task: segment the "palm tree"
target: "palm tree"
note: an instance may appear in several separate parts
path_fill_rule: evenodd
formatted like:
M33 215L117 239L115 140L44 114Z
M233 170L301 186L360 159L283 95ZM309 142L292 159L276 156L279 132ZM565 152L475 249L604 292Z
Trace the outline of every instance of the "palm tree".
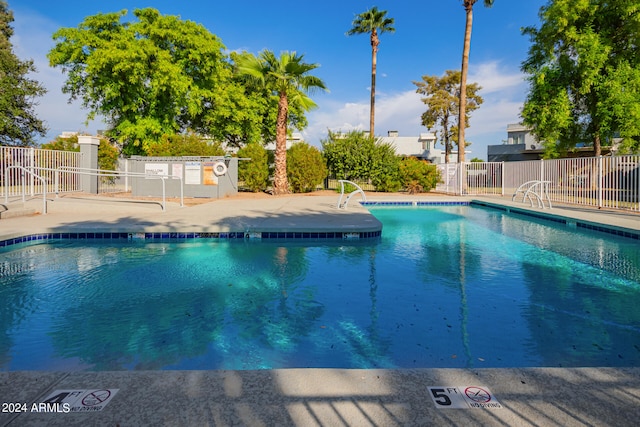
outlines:
M289 188L286 169L286 144L287 138L289 105L295 103L304 111L308 111L318 106L306 94L316 89L326 90L325 83L317 77L307 74L318 67L318 64L308 64L303 62L303 55L299 55L295 52L282 51L279 58L272 51L266 50L260 53L258 57L247 53L240 55L237 61L238 72L255 80L273 94L278 103L276 127L275 171L274 175L273 194L277 195L289 193Z
M372 48L372 63L371 82L370 105L370 127L369 132L371 138L374 138L375 110L375 94L376 78L377 56L378 46L380 43L378 35L387 32L393 33L396 29L392 26L394 23L394 19L385 17L387 11L379 11L376 6L358 15L357 15L352 24L353 26L346 34L350 36L356 34L370 34L370 40Z
M466 97L467 93L466 86L467 77L472 26L473 16L473 7L477 0L463 0L463 6L466 12L466 21L464 43L462 59L460 93L458 134L458 162L463 163L465 159L465 149L466 145L465 140L466 118ZM493 0L484 0L485 7L491 7L493 4Z

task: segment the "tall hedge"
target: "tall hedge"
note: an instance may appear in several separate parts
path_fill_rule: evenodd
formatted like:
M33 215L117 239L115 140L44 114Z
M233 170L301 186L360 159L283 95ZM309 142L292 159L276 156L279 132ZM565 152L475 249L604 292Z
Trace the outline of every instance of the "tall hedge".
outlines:
M321 152L316 148L304 142L300 142L291 146L287 153L287 174L290 187L293 192L307 192L315 190L317 186L321 184L327 175L327 170Z
M341 134L329 132L328 138L322 141L323 151L327 166L332 176L338 179L356 180L366 180L375 186L377 191L397 191L401 186L399 171L399 159L393 146L389 143L383 143L360 131L352 131L346 134Z
M239 181L243 182L243 187L252 191L257 192L266 190L269 178L269 171L268 152L260 143L252 142L238 150L238 158L248 158L251 160L240 160L238 168Z

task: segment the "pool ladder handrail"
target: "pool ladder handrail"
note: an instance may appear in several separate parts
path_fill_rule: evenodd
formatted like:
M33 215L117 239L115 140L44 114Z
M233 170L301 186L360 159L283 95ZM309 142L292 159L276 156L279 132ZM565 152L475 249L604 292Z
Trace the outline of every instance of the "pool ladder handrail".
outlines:
M162 201L161 208L164 213L166 210L166 179L178 179L180 182L180 207L184 207L184 181L181 176L177 176L165 174L149 174L145 172L118 171L98 169L85 168L66 166L59 166L55 171L55 183L54 187L56 196L57 199L59 196L59 187L60 173L70 173L80 175L86 175L102 177L125 177L151 179L160 179L162 184Z
M9 184L10 180L9 169L17 169L21 171L20 177L21 179L22 198L23 206L26 201L26 185L25 174L29 174L34 178L39 180L42 182L43 194L43 201L42 214L45 215L47 214L47 182L45 178L41 176L29 169L20 165L10 165L5 169L5 173L4 182L6 187L5 190L5 203L8 204L9 194Z
M515 201L519 193L523 194L522 200L523 204L527 199L530 201L531 207L534 207L534 198L537 203L537 208L546 208L545 199L548 203L548 208L553 208L549 194L548 188L552 181L532 180L524 183L518 187L512 197L512 201Z
M346 209L349 202L352 197L357 194L361 194L362 198L361 201L366 201L366 196L364 192L361 187L357 184L351 181L347 180L338 180L341 186L341 192L340 197L337 204L337 209ZM344 189L345 183L350 184L357 189L349 193L343 205L342 200L344 196Z

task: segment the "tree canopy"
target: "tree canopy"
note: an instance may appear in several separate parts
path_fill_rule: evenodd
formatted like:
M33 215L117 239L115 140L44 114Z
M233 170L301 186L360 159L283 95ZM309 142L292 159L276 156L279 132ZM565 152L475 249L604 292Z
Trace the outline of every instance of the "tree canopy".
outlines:
M32 60L20 60L14 53L10 39L14 33L11 24L13 20L13 14L8 8L6 1L0 0L0 145L13 145L26 146L34 144L34 139L36 135L44 136L46 132L46 127L42 121L37 118L34 109L37 104L36 98L45 94L46 90L42 85L27 75L36 71Z
M449 155L452 150L453 143L458 141L457 133L460 95L459 91L460 85L460 70L447 70L443 76L422 76L422 81L413 82L417 87L416 92L424 96L422 100L428 109L421 115L421 124L429 129L438 128L436 132L439 136L445 148L445 162L449 163ZM465 111L466 116L465 125L469 127L469 113L474 111L483 103L483 99L478 93L481 88L477 83L466 84L467 104Z
M152 8L134 10L133 14L137 20L126 19L127 10L86 17L77 28L62 28L53 35L56 44L48 55L51 65L61 67L68 77L62 90L69 95L71 100L79 99L88 111L88 120L100 115L105 117L110 127L109 135L124 145L124 152L130 154L144 154L164 136L192 131L221 140L239 142L259 138L264 113L267 109L260 97L248 95L245 87L233 78L233 70L220 39L201 25L175 16L164 16Z
M617 135L623 138L622 149L628 151L637 151L640 146L640 57L637 52L640 44L640 8L636 0L552 0L540 10L541 28L527 27L522 32L529 36L532 42L527 59L522 64L523 71L527 73L530 86L522 113L523 123L532 128L533 134L544 143L547 157L558 156L580 144L593 145L595 155L600 156L602 144L610 144Z

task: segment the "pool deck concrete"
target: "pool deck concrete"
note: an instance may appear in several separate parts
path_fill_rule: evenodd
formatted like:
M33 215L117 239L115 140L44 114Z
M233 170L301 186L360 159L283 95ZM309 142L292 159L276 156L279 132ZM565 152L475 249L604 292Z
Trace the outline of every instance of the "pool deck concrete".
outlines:
M640 418L640 367L618 368L583 368L354 370L336 369L297 369L244 371L1 372L0 380L0 425L21 426L151 425L348 426L460 425L535 426L635 426ZM86 231L107 232L196 231L200 232L305 230L374 231L381 225L362 207L352 201L347 210L337 210L335 196L285 196L251 200L232 198L186 207L170 201L164 213L158 203L75 196L48 201L48 214L0 219L0 240L37 233ZM636 232L640 230L640 214L558 206L550 210L532 209L506 198L474 198L516 209L523 209ZM56 390L117 390L117 394L99 411L77 412L31 412ZM462 393L469 385L491 391L491 403L498 401L501 407L453 409L435 402L429 388L455 388ZM370 196L369 200L446 201L471 199L431 196ZM95 399L89 399L82 409L100 408ZM25 404L28 412L17 412L9 403ZM37 209L43 201L35 199L26 202Z

